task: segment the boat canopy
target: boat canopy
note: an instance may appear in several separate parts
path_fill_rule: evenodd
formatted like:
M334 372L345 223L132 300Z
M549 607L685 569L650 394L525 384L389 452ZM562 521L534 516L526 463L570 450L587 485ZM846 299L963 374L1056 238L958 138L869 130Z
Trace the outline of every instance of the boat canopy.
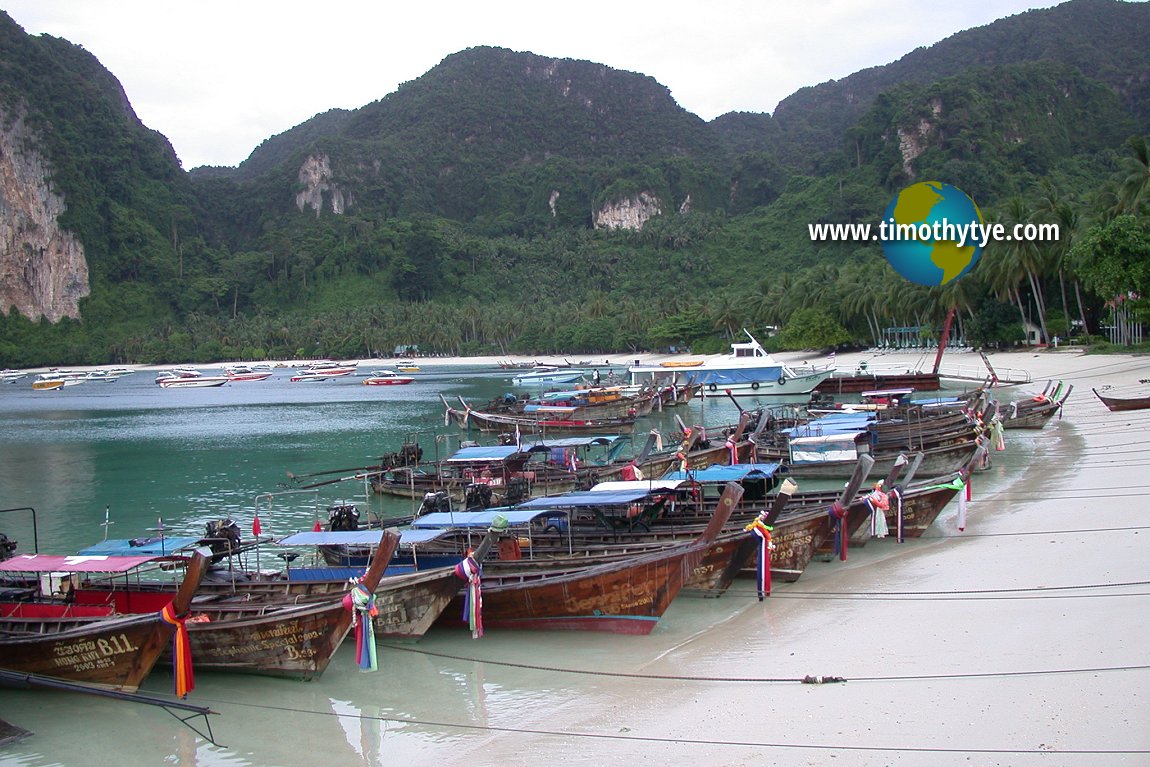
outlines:
M792 443L795 439L847 434L852 434L865 431L874 420L873 414L864 412L843 412L829 414L797 426L784 429L784 433L790 436Z
M578 436L546 439L545 441L522 445L521 449L530 451L559 448L586 447L605 445L609 445L618 440L630 440L629 435L597 435L593 436Z
M562 495L537 498L524 502L515 508L529 510L558 509L631 504L645 499L654 493L667 492L659 489L651 490L646 482L639 482L644 488L627 489L612 491L581 491Z
M277 541L278 545L289 546L352 545L378 545L381 540L381 532L378 528L353 531L309 531L292 534ZM447 531L441 530L408 530L401 530L400 545L422 543L442 536Z
M790 442L791 460L792 464L808 464L858 460L856 440L859 434L855 433L842 433L811 437L793 438Z
M190 537L167 536L162 538L148 539L109 539L93 544L78 551L80 555L127 556L159 556L168 555L178 552L185 552L196 547L202 538Z
M673 479L692 480L702 483L723 483L732 481L736 482L748 480L763 480L773 478L776 473L787 473L787 469L781 464L777 462L763 463L724 465L715 464L702 469L685 472L678 471L668 472L663 479Z
M635 490L644 490L648 493L652 492L674 490L684 484L684 478L672 478L666 477L648 480L625 480L601 482L592 487L590 492L613 492Z
M114 556L22 554L0 561L0 571L17 572L84 572L117 573L128 572L150 562L168 558L149 556Z
M462 448L446 459L447 462L503 461L518 453L524 452L523 448L513 445L508 446L479 446Z
M498 516L504 518L509 525L525 525L543 515L538 508L527 509L525 504L514 508L502 507L470 512L437 512L426 514L415 519L412 523L412 528L487 528L493 526Z

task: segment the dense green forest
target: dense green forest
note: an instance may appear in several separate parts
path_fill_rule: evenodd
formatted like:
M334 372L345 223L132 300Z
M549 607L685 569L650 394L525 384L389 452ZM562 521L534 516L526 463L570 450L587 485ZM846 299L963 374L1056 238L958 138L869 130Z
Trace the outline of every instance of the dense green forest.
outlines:
M893 63L795 93L772 115L728 114L708 123L685 111L652 78L595 64L490 48L463 50L384 98L356 110L332 110L262 143L240 167L183 169L166 139L139 123L115 77L79 46L48 36L31 37L0 13L0 112L25 114L53 168L52 184L68 201L62 223L83 242L93 285L79 321L48 322L0 311L0 366L186 362L293 357L367 357L411 343L430 353L476 354L617 352L688 345L698 352L720 351L741 328L781 327L771 342L784 349L879 344L889 326L921 326L929 337L952 308L967 344L1016 344L1027 322L1041 327L1045 338L1099 332L1116 297L1138 314L1150 287L1150 5L1103 0L1073 0L1049 10L1029 12L954 36ZM900 188L920 180L944 180L966 191L994 222L1059 224L1063 237L1052 243L993 243L970 275L939 289L916 286L893 273L876 244L811 242L808 223L874 222ZM595 211L642 193L659 200L660 212L638 230L594 228ZM326 175L317 194L300 173L310 159L323 158Z

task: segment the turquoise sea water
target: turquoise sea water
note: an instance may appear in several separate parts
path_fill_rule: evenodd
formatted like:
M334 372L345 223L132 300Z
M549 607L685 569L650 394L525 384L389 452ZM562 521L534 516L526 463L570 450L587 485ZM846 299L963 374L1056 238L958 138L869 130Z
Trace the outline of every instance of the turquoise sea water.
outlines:
M667 693L666 682L631 680L609 684L594 676L539 670L554 667L629 673L651 665L757 603L743 592L720 600L678 599L650 637L635 637L559 632L504 632L473 641L466 630L435 629L415 645L380 648L380 672L360 674L346 644L321 679L308 683L224 674L200 674L188 701L220 712L211 719L218 746L206 741L157 708L59 693L0 691L0 717L37 733L33 738L0 749L0 765L301 765L486 763L481 753L471 751L504 728L550 728L576 700L584 707L617 707L621 701L657 698ZM480 403L509 390L508 372L426 365L414 385L367 388L357 378L293 385L284 370L265 382L238 383L215 389L160 390L150 373L139 372L114 383L90 382L56 392L35 392L26 385L4 385L0 391L0 508L35 507L39 549L45 553L67 553L100 540L107 512L113 539L145 535L161 521L170 535L201 535L206 521L231 515L247 536L259 497L296 488L288 474L367 465L417 433L427 456L454 450L460 432L444 428L441 395ZM260 510L265 535L310 528L316 512L337 500L354 500L381 513L405 513L402 501L385 507L353 481L324 486L315 496L277 495ZM656 426L669 434L676 414L687 423L729 424L738 414L731 402L715 398L672 410L640 423L639 433ZM19 541L21 553L33 550L30 514L0 514L0 530ZM157 668L144 690L162 696L171 694L170 672Z

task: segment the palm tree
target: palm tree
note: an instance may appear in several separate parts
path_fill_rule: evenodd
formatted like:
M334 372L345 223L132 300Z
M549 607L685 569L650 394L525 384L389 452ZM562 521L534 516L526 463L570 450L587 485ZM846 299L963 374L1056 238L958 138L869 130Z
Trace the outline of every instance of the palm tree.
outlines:
M1119 202L1123 212L1137 215L1145 209L1150 209L1150 148L1145 137L1139 135L1130 138L1126 144L1132 153L1123 161L1125 174L1119 186Z

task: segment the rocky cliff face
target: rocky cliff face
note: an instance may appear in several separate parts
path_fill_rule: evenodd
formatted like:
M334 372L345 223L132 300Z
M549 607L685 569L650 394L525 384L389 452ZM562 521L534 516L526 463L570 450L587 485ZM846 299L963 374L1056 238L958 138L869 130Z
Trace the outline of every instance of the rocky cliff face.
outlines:
M65 317L80 318L79 301L90 293L88 266L82 246L71 233L60 228L58 218L65 209L65 200L51 190L49 165L36 148L39 143L26 127L20 114L14 118L0 109L0 312L15 307L20 313L33 320L45 318L54 323Z
M296 206L302 212L308 208L312 209L318 218L325 206L325 196L329 202L332 212L338 215L343 214L349 201L340 186L334 182L330 159L327 155L312 155L305 160L298 173L298 181L302 188L296 195Z
M648 220L661 213L660 199L645 191L633 196L607 203L600 209L594 213L593 220L595 228L640 230Z

